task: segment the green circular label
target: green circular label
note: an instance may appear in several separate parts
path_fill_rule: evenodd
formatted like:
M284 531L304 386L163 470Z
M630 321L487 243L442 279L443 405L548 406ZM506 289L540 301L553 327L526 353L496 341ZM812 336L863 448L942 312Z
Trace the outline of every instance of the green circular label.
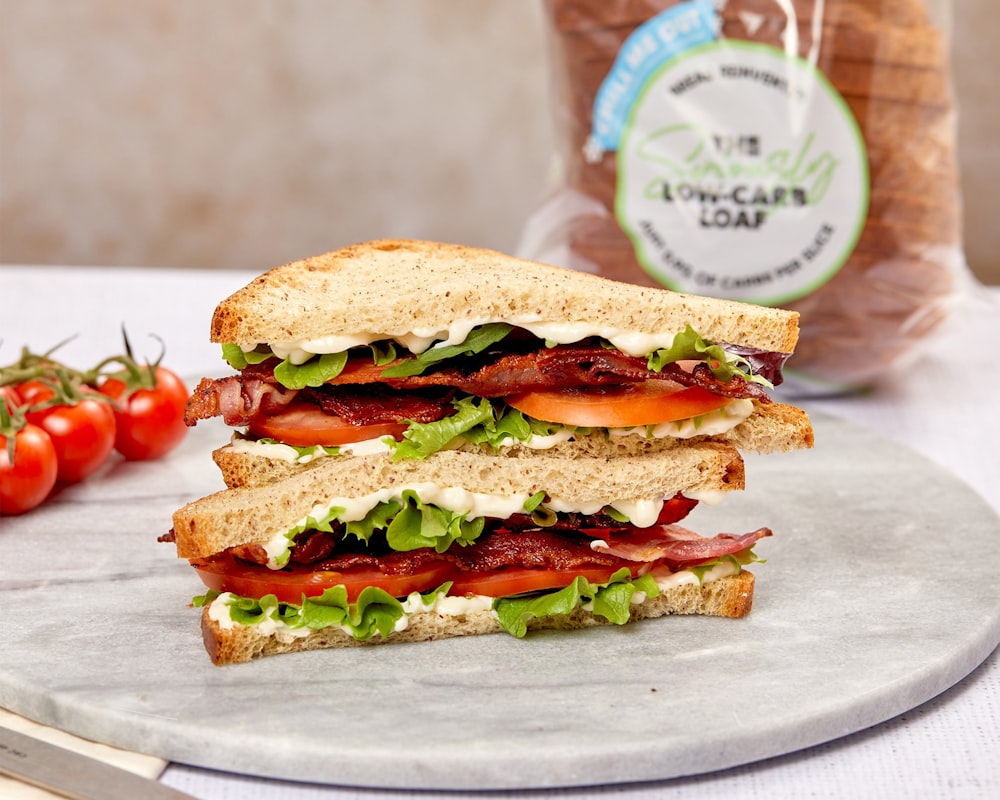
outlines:
M771 305L786 303L809 294L836 274L853 250L866 219L869 197L867 154L856 121L841 97L817 69L770 46L725 39L693 48L667 61L647 79L631 107L617 151L616 217L633 242L640 265L653 277L672 289Z

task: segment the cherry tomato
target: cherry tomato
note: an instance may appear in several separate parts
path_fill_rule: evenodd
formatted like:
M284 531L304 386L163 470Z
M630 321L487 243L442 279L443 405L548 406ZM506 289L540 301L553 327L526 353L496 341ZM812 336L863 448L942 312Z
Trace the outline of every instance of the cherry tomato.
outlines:
M56 452L58 464L58 481L67 484L81 481L102 466L113 449L116 429L115 416L110 404L104 399L89 399L86 395L100 396L91 390L83 389L84 398L71 404L51 406L27 412L26 417L29 422L43 429L48 433ZM24 403L34 405L50 400L56 393L42 381L34 380L21 384L18 391Z
M192 562L200 577L208 588L221 592L229 591L244 597L259 598L267 594L274 594L281 602L300 603L303 596L319 596L325 589L340 585L345 585L349 601L354 601L365 587L370 586L381 588L394 597L404 598L414 591L424 592L434 589L448 579L453 566L443 559L425 564L410 574L385 574L376 567L363 567L342 571L316 571L305 565L293 565L280 570L272 570L268 567L238 560L226 552L209 558Z
M56 483L58 471L56 450L49 436L43 429L30 423L25 425L15 434L14 461L10 462L8 450L8 438L0 434L0 516L21 514L34 508L44 501Z
M534 418L550 422L587 427L630 427L686 419L717 410L730 402L731 398L720 396L699 387L682 387L670 381L652 380L632 386L604 390L598 389L583 390L573 389L533 391L504 398L507 404Z
M381 423L366 425L351 424L340 417L324 413L314 405L303 403L292 405L287 409L275 415L252 421L248 427L248 433L257 438L267 437L294 446L309 446L313 445L336 446L388 436L399 439L408 427L407 423Z
M141 388L134 391L122 400L127 385L116 377L110 377L101 384L100 391L117 402L114 413L117 429L114 446L127 460L146 460L159 458L176 448L182 441L188 430L183 420L188 394L185 384L176 374L158 365L155 369L155 387L150 389Z
M0 399L6 403L8 410L12 410L22 403L19 393L14 385L10 384L0 387Z

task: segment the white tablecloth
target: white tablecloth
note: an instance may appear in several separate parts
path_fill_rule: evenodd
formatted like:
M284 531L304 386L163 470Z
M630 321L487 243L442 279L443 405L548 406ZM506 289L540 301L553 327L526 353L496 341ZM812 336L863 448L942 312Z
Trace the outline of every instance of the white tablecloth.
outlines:
M921 706L873 728L808 750L717 773L653 784L470 795L512 799L549 797L612 798L738 798L833 797L989 798L1000 796L1000 655L995 651L984 664L953 688ZM14 361L22 343L42 351L76 335L59 350L68 363L86 364L119 348L123 323L137 353L155 358L160 347L150 334L162 336L168 348L165 363L186 376L217 374L220 368L217 347L208 343L208 322L216 302L252 277L246 273L78 267L0 266L0 364ZM1000 290L975 288L956 310L949 325L929 343L921 359L892 382L865 394L809 402L808 407L846 419L911 447L961 477L1000 512ZM341 800L393 800L433 796L428 792L382 791L276 782L170 764L160 780L203 800ZM1000 581L982 590L999 592ZM957 548L957 558L975 558Z

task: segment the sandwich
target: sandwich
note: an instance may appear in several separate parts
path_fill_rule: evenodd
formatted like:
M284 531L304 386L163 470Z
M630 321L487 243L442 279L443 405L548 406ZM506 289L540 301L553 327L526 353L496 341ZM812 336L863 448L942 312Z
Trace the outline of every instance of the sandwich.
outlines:
M741 567L756 560L752 547L771 530L703 537L679 524L702 499L714 500L744 485L742 458L731 446L707 443L669 453L571 460L545 453L529 458L501 458L459 450L443 451L427 459L396 462L382 455L327 460L314 468L260 487L228 489L189 504L174 515L173 539L180 557L187 558L210 591L198 596L205 647L217 665L287 652L359 644L427 640L504 631L519 638L534 629L570 629L684 612L739 617L750 611L754 576Z
M770 401L769 390L782 382L782 369L798 339L797 315L786 311L635 286L474 248L423 242L389 240L365 243L280 267L261 276L219 304L211 322L211 336L237 374L201 380L188 405L186 423L219 416L236 429L231 443L214 453L228 486L253 485L291 474L330 455L388 452L394 460L426 457L442 449L473 449L495 455L523 451L633 453L672 447L677 440L727 441L740 449L766 453L812 446L808 417L798 408Z
M717 502L746 483L741 449L770 453L812 446L812 430L805 412L769 398L797 341L797 315L784 311L621 284L484 250L434 243L391 240L363 244L270 270L217 306L210 331L235 374L202 380L188 403L188 423L220 415L235 431L213 455L227 488L178 509L167 538L194 568L208 590L198 597L205 646L216 665L281 653L347 645L433 639L504 631L519 638L537 629L570 629L675 614L745 617L753 604L755 544L772 533L760 524L748 532L703 536L680 524L702 502Z

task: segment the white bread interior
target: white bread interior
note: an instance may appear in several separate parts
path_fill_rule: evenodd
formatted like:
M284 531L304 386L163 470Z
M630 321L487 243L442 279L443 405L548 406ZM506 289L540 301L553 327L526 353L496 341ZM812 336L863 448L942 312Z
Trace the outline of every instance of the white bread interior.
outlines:
M790 311L627 284L576 271L519 259L499 252L451 244L406 240L380 240L362 243L271 269L220 303L211 320L211 341L251 348L259 344L316 339L331 335L373 333L389 336L418 331L445 331L453 322L533 317L546 321L577 322L643 333L678 333L689 324L707 340L791 354L798 339L798 314Z
M311 632L303 637L274 634L259 626L236 624L226 630L210 618L207 606L202 613L202 630L205 646L214 663L218 665L246 662L258 657L310 650L359 645L407 642L423 642L452 637L495 633L503 631L491 611L478 611L458 616L444 615L434 612L414 615L405 629L384 638L377 635L365 641L359 641L336 627ZM716 616L736 618L746 616L751 610L755 583L753 574L745 570L737 575L723 578L703 585L685 584L662 591L659 595L632 606L630 622L675 614ZM527 628L532 631L547 629L565 631L609 623L578 607L572 614L531 620Z
M678 492L727 491L744 489L744 465L738 450L728 445L707 442L634 456L569 459L554 455L535 455L524 458L502 458L461 451L441 451L422 461L410 460L395 462L385 455L324 459L312 468L263 486L226 489L187 504L172 515L178 558L202 558L234 546L266 542L293 527L318 504L336 497L359 497L396 485L431 482L443 487L460 487L472 492L506 495L546 493L565 501L609 504L615 501L670 498Z

